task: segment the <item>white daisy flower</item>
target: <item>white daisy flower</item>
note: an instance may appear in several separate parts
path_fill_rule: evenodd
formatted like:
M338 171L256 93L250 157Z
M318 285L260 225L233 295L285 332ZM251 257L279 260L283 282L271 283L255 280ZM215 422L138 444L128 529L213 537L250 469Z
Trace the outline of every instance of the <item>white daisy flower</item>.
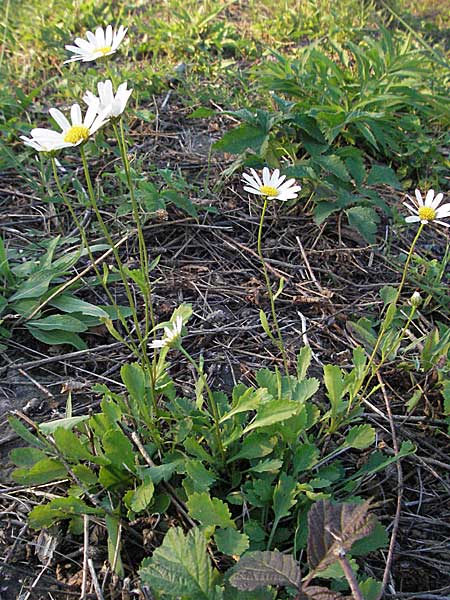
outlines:
M105 30L101 26L96 29L95 34L90 31L86 33L87 40L80 38L75 39L75 45L67 45L64 47L75 55L66 61L64 64L76 61L81 61L86 62L95 60L115 53L125 36L128 29L121 26L117 31L113 30L111 25L108 25Z
M97 96L88 90L83 97L84 102L89 106L95 105L97 112L106 114L106 118L117 118L123 113L133 90L131 89L127 89L127 83L125 82L118 86L116 94L114 96L113 88L111 80L107 80L103 82L99 82L97 86L99 96Z
M104 113L98 114L97 110L95 106L89 106L83 119L81 109L78 104L73 104L70 110L71 123L59 109L51 108L49 111L53 118L62 129L60 136L62 141L68 146L76 146L84 142L98 130L107 123L107 119Z
M443 199L443 193L435 194L433 189L428 190L424 201L420 191L416 188L415 193L415 198L407 197L413 204L412 206L406 202L402 202L414 215L406 217L405 221L409 223L420 222L423 224L427 224L431 222L435 222L446 227L450 227L450 224L440 219L445 219L450 217L450 203L440 205Z
M31 131L31 137L20 136L20 139L28 146L39 152L53 152L69 146L70 144L61 139L61 134L54 131L41 128L36 128Z
M296 198L301 189L301 185L295 185L295 179L290 179L285 182L286 176L280 176L280 169L275 169L272 175L267 167L264 167L262 173L262 180L253 168L249 169L252 175L243 172L242 181L248 185L244 185L244 190L254 194L263 196L269 199L275 199L285 201Z
M174 323L173 322L172 327L164 327L164 337L160 340L154 340L150 345L150 347L155 348L162 348L173 345L178 341L181 336L183 325L183 320L181 316L177 316Z

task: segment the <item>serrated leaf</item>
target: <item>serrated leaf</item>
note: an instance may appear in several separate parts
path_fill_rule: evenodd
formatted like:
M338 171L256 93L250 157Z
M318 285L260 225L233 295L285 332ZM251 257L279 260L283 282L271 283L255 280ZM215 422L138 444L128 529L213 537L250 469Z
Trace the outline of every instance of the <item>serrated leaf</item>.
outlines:
M351 548L351 556L363 556L382 548L386 548L389 542L389 537L385 528L381 523L377 522L371 534L364 538L354 543Z
M329 172L342 181L347 182L351 180L349 173L345 164L339 156L335 155L326 155L324 156L315 156L314 161L320 165L324 170Z
M297 481L292 477L282 472L280 476L279 480L274 489L273 498L273 509L275 516L274 522L278 523L280 519L288 515L289 515L291 507L295 504L295 500L297 495Z
M308 514L308 559L311 569L317 572L323 571L328 566L334 563L338 557L339 550L350 551L352 545L357 541L371 534L375 527L375 518L367 512L371 504L367 501L359 505L353 504L334 504L328 500L320 500L313 505Z
M359 449L363 449L367 447L374 443L375 437L375 429L371 426L367 424L352 427L346 436L344 441L341 447L347 447Z
M360 590L363 594L364 600L378 600L380 592L382 587L382 583L372 578L369 578L361 582L359 582L359 586Z
M171 598L187 597L198 600L223 600L223 592L218 586L218 573L212 568L207 551L206 538L198 528L191 529L185 537L181 528L173 528L168 531L161 546L155 550L152 557L143 561L139 573L141 581L157 593L166 595Z
M123 469L125 465L129 470L134 470L135 462L135 452L131 443L122 431L118 429L111 429L102 437L102 442L106 457L108 458L112 465Z
M226 152L232 154L240 154L249 149L257 153L261 150L262 147L268 139L268 133L264 130L258 127L244 123L233 129L225 133L219 141L213 144L213 149L220 152Z
M247 388L237 399L233 404L233 408L220 419L220 423L223 423L235 415L244 412L255 410L265 398L267 395L266 389L259 389Z
M23 485L38 485L65 478L67 474L66 468L58 460L51 458L44 458L36 463L30 468L24 468L15 470L12 474L12 478Z
M296 365L297 375L297 380L301 381L305 378L310 365L312 356L312 352L310 346L304 345L299 351L297 355L297 361Z
M15 448L10 452L9 457L14 464L19 467L25 467L29 468L33 466L38 462L46 457L45 453L40 450L36 448L30 447L22 447L20 448Z
M129 364L122 365L120 372L122 380L126 387L131 397L138 402L142 402L145 397L146 380L144 372L141 366L137 363L133 363Z
M375 210L369 207L355 206L345 211L350 225L356 229L369 243L374 243L376 238L375 236L380 219Z
M244 430L244 434L254 429L268 426L286 420L298 412L301 406L296 402L285 400L272 400L259 407L255 418Z
M390 167L378 165L373 165L367 179L367 185L372 185L381 184L388 185L396 189L401 190L402 186L397 177L393 169L390 168Z
M318 461L320 453L318 449L312 444L308 443L304 443L297 446L294 453L293 460L293 469L295 475L303 471L310 470Z
M186 503L189 510L189 515L194 519L198 521L204 526L215 526L223 528L231 527L232 528L237 527L231 517L230 511L228 507L223 501L218 498L211 498L207 492L192 493Z
M75 433L69 429L65 428L59 428L54 431L53 436L58 449L66 459L75 461L80 460L94 460L95 458L88 450L86 445L82 443Z
M231 556L241 556L249 547L249 539L247 535L240 533L234 529L231 528L219 529L214 532L214 538L218 550L224 554Z
M250 591L270 585L283 586L288 586L296 589L300 589L301 583L301 573L299 565L292 556L283 554L277 551L266 551L264 552L251 552L242 557L233 570L234 571L230 577L230 583L239 590L246 591Z
M320 586L308 586L307 588L303 588L302 592L300 593L299 600L344 600L345 598L340 592L334 591L324 587Z
M141 512L147 508L153 498L154 492L154 485L152 479L148 479L137 487L133 493L130 502L130 507L133 511L137 513Z
M103 510L90 507L78 498L71 496L70 497L53 499L47 504L34 507L28 516L28 524L34 529L40 529L44 527L48 528L55 522L75 516L80 516L84 514L101 514Z

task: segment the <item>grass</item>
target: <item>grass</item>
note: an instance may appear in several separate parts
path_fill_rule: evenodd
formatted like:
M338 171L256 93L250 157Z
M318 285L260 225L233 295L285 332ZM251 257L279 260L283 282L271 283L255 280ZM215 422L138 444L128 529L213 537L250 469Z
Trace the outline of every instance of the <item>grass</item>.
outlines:
M311 579L338 592L374 600L384 594L422 598L448 594L447 508L450 407L450 320L448 296L448 234L443 227L424 226L423 231L405 224L402 199L415 188L448 190L448 56L449 6L433 2L356 0L140 1L48 0L8 1L0 19L0 214L0 334L3 386L0 397L0 423L6 428L0 451L5 467L0 492L5 597L47 598L136 596L126 586L157 598L216 599L239 595L247 599L300 597L300 582L291 575L302 568L304 594ZM49 127L49 107L68 108L103 77L135 88L124 122L125 152L120 128L104 127L86 147L87 165L75 148L57 154L60 166L26 148L18 138L36 126ZM109 63L64 64L67 42L107 23L128 25L127 40ZM303 185L297 201L260 203L242 190L241 170L269 166L297 179ZM327 528L339 533L344 549L338 563L329 558L334 545L319 549L306 537L327 538ZM243 565L262 566L269 579L250 579ZM153 353L152 346L174 329L169 346ZM46 538L50 551L29 555ZM416 289L422 297L416 305L409 300Z

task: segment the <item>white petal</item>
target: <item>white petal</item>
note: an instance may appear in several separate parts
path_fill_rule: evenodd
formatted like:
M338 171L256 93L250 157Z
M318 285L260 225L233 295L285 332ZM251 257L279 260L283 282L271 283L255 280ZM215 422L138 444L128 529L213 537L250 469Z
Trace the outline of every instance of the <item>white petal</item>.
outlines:
M448 216L450 216L450 204L447 203L439 207L436 211L436 215L438 218L442 218Z
M255 184L253 185L258 186L258 182L255 178L244 172L243 174L242 172L242 180L248 183Z
M60 110L55 108L51 108L49 111L50 114L63 131L67 131L70 127L71 126L68 120L65 116Z
M442 200L444 196L443 193L438 193L430 204L431 207L436 209L438 207Z
M270 172L268 168L266 167L264 167L262 173L263 184L265 185L269 185L270 183Z
M105 35L105 46L112 46L113 34L112 26L110 25L109 24L106 28Z
M75 44L81 49L86 52L92 52L93 48L93 44L90 42L84 39L80 38L76 38L75 40ZM94 39L95 41L95 36Z
M244 190L257 195L263 195L260 191L250 187L244 186Z
M419 191L421 190L416 189L415 192L415 196L417 200L419 206L423 206L424 204L421 192Z
M106 46L105 41L105 35L104 31L102 27L97 27L96 32L95 30L96 45L97 49L101 48Z
M443 221L437 220L434 222L444 226L448 228L450 228L450 224Z
M426 195L425 202L424 201L425 206L432 206L432 202L434 197L434 193L435 193L433 189L429 189Z
M255 179L259 187L262 186L262 181L259 175L255 170L256 169L250 168L250 171Z
M71 113L71 118L72 126L75 126L82 125L82 115L80 106L77 103L71 106L71 108L70 115Z
M403 202L403 205L409 209L413 214L418 212L418 211L417 207L412 206L407 203L408 202Z
M92 49L96 48L97 46L96 36L91 31L87 31L86 34L86 36L90 43L93 47Z
M280 172L278 168L276 169L275 169L271 176L270 181L270 185L276 188L278 187L278 183Z
M116 50L126 35L127 29L122 26L120 26L117 32L114 33L113 37L112 50Z
M94 104L90 104L87 111L86 112L83 123L88 129L90 129L96 117L97 113L98 105Z
M421 219L417 216L415 215L413 216L409 216L405 218L405 221L408 223L419 222L420 220Z

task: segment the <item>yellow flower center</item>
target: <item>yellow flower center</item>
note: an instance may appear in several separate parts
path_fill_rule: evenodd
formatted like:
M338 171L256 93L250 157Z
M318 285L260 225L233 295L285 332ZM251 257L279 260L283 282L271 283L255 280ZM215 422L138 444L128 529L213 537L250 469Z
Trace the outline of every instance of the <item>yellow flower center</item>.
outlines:
M66 133L65 138L64 136L64 141L69 143L76 144L83 140L87 140L89 136L89 131L88 127L80 125L76 125L71 127Z
M110 53L112 48L110 47L112 46L106 46L104 47L98 48L96 49L96 53L100 55L98 56L104 56Z
M433 221L436 217L436 211L432 208L428 206L421 206L418 210L418 215L422 221L424 220L429 221Z
M278 190L275 188L271 186L265 185L261 185L263 186L260 186L259 190L264 196L271 197L277 197L278 195Z

